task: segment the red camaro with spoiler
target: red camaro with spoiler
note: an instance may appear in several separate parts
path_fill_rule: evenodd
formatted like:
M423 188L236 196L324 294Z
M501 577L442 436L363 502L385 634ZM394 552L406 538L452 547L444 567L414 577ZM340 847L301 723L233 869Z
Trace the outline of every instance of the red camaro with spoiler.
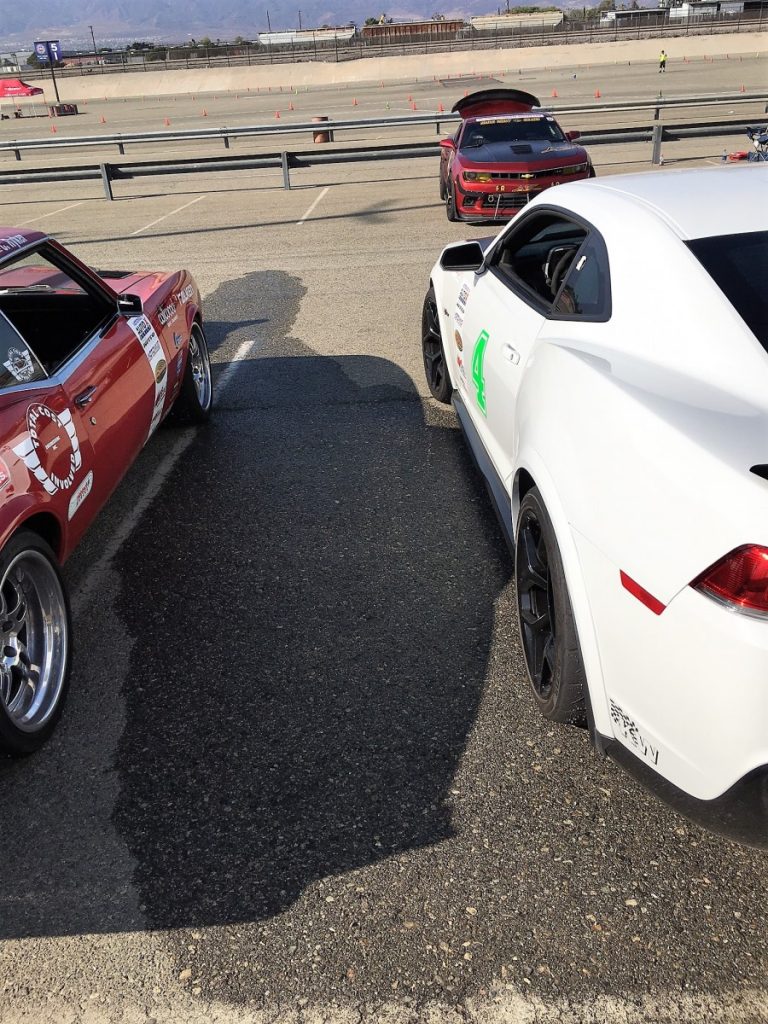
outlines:
M440 196L445 201L448 220L487 221L511 217L544 189L561 183L596 176L586 149L573 144L579 132L564 133L553 116L540 108L538 98L525 92L509 89L491 89L474 93L458 101L451 110L461 115L462 121L455 135L441 141Z
M212 401L211 373L197 286L187 271L165 273L93 271L43 233L0 227L0 751L14 755L30 753L43 743L56 725L68 685L71 638L69 605L58 565L66 559L161 421L170 413L189 422L206 420Z

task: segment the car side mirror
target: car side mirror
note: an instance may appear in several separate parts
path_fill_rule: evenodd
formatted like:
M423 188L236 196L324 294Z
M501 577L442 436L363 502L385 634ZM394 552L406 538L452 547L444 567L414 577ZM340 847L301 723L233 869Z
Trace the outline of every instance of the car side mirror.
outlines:
M569 141L574 141L578 140L581 136L581 131L569 131L565 133L566 137Z
M446 138L440 140L439 144L440 148L449 151L455 151L455 144L452 138Z
M441 269L453 271L473 271L477 273L483 269L485 258L483 249L477 241L469 241L448 247L441 255L440 260Z
M140 296L133 294L123 294L118 297L118 309L121 314L126 315L141 315L143 312L143 304Z

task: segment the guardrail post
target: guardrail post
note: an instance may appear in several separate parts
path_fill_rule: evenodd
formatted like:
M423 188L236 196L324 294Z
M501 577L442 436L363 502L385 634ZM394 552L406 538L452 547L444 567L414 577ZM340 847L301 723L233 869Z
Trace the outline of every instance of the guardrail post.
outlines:
M111 182L111 165L107 164L100 164L101 176L106 199L111 201L114 199Z
M225 150L230 148L230 141L229 137L225 135L224 137L223 135L224 146Z
M653 119L654 121L658 121L660 117L660 108L658 105L654 108L654 112Z
M21 161L21 154L20 149L15 149L14 151L15 157L17 161Z
M652 165L660 165L661 161L661 148L663 132L663 125L659 123L660 124L654 124L652 130Z
M283 174L284 189L291 189L290 174L290 167L289 154L286 152L281 152L281 163Z
M122 142L118 142L118 150L119 154L124 155L125 155L125 150L124 143Z

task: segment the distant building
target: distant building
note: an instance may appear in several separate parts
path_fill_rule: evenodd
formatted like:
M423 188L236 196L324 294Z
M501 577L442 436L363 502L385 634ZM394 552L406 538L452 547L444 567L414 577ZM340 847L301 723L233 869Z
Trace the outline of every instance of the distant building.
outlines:
M441 19L434 20L368 25L364 25L361 30L361 35L365 41L378 43L393 42L406 42L430 39L455 39L465 26L464 20L459 19Z
M347 43L355 37L355 26L350 27L276 32L260 33L257 38L258 44L266 46L312 46L318 44L330 44Z
M7 53L5 54L0 54L0 74L19 74L21 69L17 54L13 53Z
M564 16L562 11L543 11L535 13L519 14L485 15L470 18L470 25L477 33L492 32L496 33L544 27L548 28L558 26L563 20Z

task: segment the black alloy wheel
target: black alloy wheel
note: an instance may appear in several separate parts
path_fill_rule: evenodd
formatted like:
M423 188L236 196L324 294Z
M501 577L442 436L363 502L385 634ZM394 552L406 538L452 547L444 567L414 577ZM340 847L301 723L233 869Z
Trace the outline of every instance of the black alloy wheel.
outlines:
M556 722L580 724L584 722L586 681L577 633L560 554L552 524L537 488L531 488L521 503L516 532L515 561L517 601L523 650L530 681L537 704L545 717Z
M422 346L425 374L431 395L438 401L445 404L450 404L452 385L446 363L439 323L439 319L434 289L430 287L425 297L422 315Z

